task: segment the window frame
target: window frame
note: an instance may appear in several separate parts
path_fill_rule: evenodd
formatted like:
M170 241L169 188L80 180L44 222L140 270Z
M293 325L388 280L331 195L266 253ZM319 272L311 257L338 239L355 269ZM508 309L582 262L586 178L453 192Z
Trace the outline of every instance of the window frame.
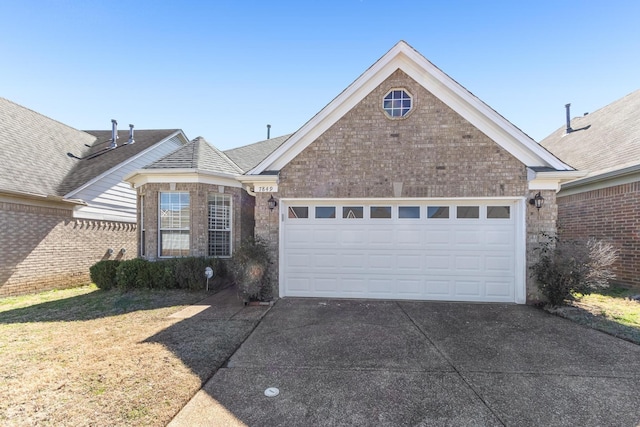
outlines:
M382 109L387 117L388 118L394 120L403 119L409 116L414 108L414 96L405 88L399 88L398 87L389 89L382 98ZM399 98L394 98L394 92L401 92L404 94ZM392 104L397 101L401 103L399 107L397 107ZM405 107L403 103L407 101L409 102L409 106ZM391 102L391 106L386 108L385 104ZM400 115L394 115L394 111L399 111ZM391 95L392 99L387 99Z
M230 194L220 193L207 193L207 256L218 258L231 258L233 251L233 198ZM216 202L219 198L224 201L228 201L228 207L227 218L223 220L227 225L227 227L219 228L211 228L212 223L211 218L211 211L212 201L216 207L217 206ZM211 242L212 233L219 233L228 234L227 241L228 239L227 255L213 254L211 250L212 247ZM212 195L214 198L213 202L211 199Z
M191 219L191 199L189 191L159 191L158 196L158 258L172 258L189 256L191 251L191 235L190 231ZM162 213L163 209L162 200L164 194L184 194L188 196L188 227L162 227ZM186 250L186 254L172 255L162 255L163 248L162 241L163 232L178 232L178 234L183 234L186 230L188 244ZM182 223L182 217L179 222ZM177 211L181 213L181 210ZM183 249L179 250L183 252Z

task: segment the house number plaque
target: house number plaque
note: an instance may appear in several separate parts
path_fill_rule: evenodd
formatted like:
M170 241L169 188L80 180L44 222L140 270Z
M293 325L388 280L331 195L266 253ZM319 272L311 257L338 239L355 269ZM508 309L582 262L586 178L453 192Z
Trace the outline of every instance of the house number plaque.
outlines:
M254 192L258 193L259 192L276 192L278 191L278 187L275 183L274 185L258 185L254 187Z

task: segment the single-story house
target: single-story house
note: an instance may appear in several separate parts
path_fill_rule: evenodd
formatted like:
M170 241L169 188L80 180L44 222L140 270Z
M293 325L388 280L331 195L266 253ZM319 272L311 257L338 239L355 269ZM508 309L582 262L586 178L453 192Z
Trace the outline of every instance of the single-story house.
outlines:
M0 170L0 296L18 295L37 291L75 286L89 282L89 267L101 259L120 259L136 257L137 237L136 192L122 180L123 176L171 152L189 141L180 129L156 130L118 130L116 120L112 121L110 131L81 131L49 118L6 99L0 97L0 162L3 166Z
M186 255L229 256L245 236L255 235L268 243L272 255L274 292L276 296L512 302L523 303L539 299L527 267L535 260L534 248L541 233L556 232L556 193L560 183L583 175L564 163L442 71L402 40L292 135L221 152L200 138L124 178L136 188L139 198L140 254L148 259Z
M609 242L618 250L619 256L614 268L618 282L640 288L640 89L594 112L570 119L570 104L566 105L568 123L541 141L541 145L576 168L589 172L586 176L563 184L558 194L558 211L559 233L561 238L584 240L592 237Z

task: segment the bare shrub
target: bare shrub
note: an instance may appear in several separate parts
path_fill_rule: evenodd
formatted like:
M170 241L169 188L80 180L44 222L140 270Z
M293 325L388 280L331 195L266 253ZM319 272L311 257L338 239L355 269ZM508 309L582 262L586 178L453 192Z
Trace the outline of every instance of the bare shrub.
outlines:
M615 277L611 267L617 258L617 252L611 244L591 238L586 241L563 241L556 237L543 235L543 241L538 249L539 253L539 259L531 268L536 279L541 292L547 299L550 304L556 306L563 305L567 299L571 298L574 292L586 295L609 286L609 281Z
M270 285L268 269L271 262L267 245L263 240L257 238L255 239L248 239L243 242L239 248L234 251L231 261L230 268L232 275L240 293L246 300L267 300L270 296Z

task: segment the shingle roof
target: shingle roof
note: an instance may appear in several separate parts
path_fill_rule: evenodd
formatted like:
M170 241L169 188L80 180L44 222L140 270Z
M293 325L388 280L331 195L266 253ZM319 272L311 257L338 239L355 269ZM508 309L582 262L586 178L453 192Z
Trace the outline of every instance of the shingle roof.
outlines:
M66 156L69 151L81 156L89 151L85 144L91 145L96 141L94 136L73 128L14 103L4 98L0 98L0 165L0 190L5 190L51 196L62 196L66 193L60 191L59 186L77 164L77 160Z
M566 135L566 126L561 127L539 143L561 159L576 168L582 170L597 171L607 169L615 169L623 165L640 164L640 89L594 112L582 117L578 117L571 120L571 128L575 130Z
M244 173L240 168L223 153L211 145L202 136L197 138L162 158L143 168L146 169L196 169L228 174L235 175Z
M115 166L148 148L179 130L135 130L135 144L127 145L123 144L128 140L129 130L118 131L118 148L101 152L108 144L111 138L111 131L80 131L8 100L0 97L0 162L3 166L0 170L0 190L41 195L62 197Z
M285 142L292 134L286 135L262 141L248 145L224 151L224 153L242 169L246 172L256 166L277 148Z
M179 131L179 129L166 129L162 130L135 130L134 138L135 144L125 144L129 137L129 130L118 130L117 148L102 152L109 144L111 140L111 131L105 131L89 130L85 132L94 136L96 139L88 153L84 155L89 157L82 160L77 160L74 167L61 183L58 190L62 194L66 194L121 163L149 148ZM100 154L92 157L93 153Z

